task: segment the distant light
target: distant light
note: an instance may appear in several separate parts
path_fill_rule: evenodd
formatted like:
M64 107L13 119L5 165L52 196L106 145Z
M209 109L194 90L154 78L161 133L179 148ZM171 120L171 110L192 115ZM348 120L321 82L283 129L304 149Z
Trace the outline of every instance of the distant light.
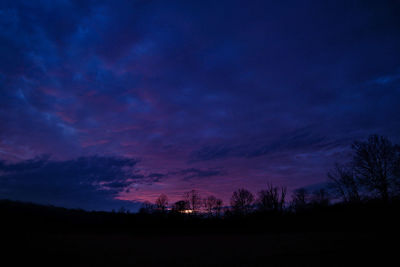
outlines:
M190 213L193 213L193 210L184 210L180 212L188 214Z

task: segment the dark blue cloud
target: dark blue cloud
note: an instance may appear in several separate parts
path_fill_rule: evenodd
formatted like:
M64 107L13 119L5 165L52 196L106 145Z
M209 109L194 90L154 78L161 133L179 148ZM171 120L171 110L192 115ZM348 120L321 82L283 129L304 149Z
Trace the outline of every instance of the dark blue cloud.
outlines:
M142 177L135 174L135 167L138 161L133 159L114 157L101 157L97 156L89 157L83 157L75 159L63 161L56 161L52 160L48 157L44 156L30 160L22 161L15 163L0 162L0 173L1 195L4 198L14 199L75 208L82 208L92 210L119 208L121 206L129 206L134 207L133 203L121 201L115 199L118 193L124 190L131 184Z

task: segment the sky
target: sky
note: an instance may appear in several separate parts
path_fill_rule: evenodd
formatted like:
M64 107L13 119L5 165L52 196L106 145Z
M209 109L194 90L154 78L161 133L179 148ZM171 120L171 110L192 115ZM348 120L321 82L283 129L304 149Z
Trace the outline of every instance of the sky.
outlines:
M0 198L10 199L92 210L109 210L123 206L137 209L143 201L153 201L164 192L172 202L179 200L186 191L196 188L203 196L216 195L228 203L233 190L243 187L255 193L270 184L288 187L288 191L301 187L315 188L326 183L326 174L333 165L350 157L352 141L365 139L371 134L385 135L395 142L400 142L400 3L396 1L138 1L119 0L113 1L53 0L33 1L3 0L0 4Z

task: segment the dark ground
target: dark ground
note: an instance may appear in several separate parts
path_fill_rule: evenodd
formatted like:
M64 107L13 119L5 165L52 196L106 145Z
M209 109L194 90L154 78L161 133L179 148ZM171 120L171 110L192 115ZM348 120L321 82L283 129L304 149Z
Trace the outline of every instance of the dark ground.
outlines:
M160 226L139 224L137 215L99 214L91 214L81 211L72 212L64 209L52 208L50 213L45 208L33 206L27 208L23 205L23 213L13 204L12 208L2 205L2 213L8 216L2 218L2 242L6 248L2 250L1 261L12 260L4 266L35 266L37 262L41 265L64 266L372 266L394 266L398 257L399 237L393 218L380 218L377 227L372 227L372 221L356 227L345 228L319 227L295 227L288 229L287 225L294 223L299 225L297 217L290 222L290 218L285 218L285 227L280 228L272 224L273 228L258 228L264 223L259 223L254 229L250 229L254 220L265 222L265 218L253 218L248 224L222 224L217 227L195 224L191 221L174 221L175 227L160 230ZM86 221L88 216L102 223L96 225L89 221L83 228L82 224L71 226L75 219ZM135 229L119 224L115 226L114 221L125 221L128 215ZM105 217L113 216L112 224L105 224ZM74 219L65 224L60 224L66 217ZM32 214L39 214L40 219L32 218ZM143 221L157 219L152 217ZM33 211L30 215L26 210ZM386 229L381 225L388 225ZM341 220L348 218L342 216Z
M14 252L18 252L13 261L15 263L32 263L77 266L113 266L117 265L130 266L360 266L365 264L379 266L390 266L390 260L395 258L396 252L387 242L391 240L393 245L397 244L395 237L383 237L376 233L331 233L312 232L308 233L254 234L196 234L192 235L184 234L164 235L98 234L31 234L17 239L12 248Z

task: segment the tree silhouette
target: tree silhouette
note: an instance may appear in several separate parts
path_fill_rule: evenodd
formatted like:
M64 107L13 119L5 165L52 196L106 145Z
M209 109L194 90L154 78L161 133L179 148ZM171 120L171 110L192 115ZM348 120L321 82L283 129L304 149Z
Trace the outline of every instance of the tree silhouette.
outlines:
M123 206L122 205L118 211L118 213L124 214L125 213L130 213L128 209L127 209Z
M189 204L188 202L184 200L180 200L180 201L175 202L172 208L173 211L176 212L184 212L189 209Z
M258 198L257 203L260 211L282 211L284 207L286 194L286 187L276 187L271 184L267 184L267 189L259 191L258 194Z
M352 147L355 153L353 160L354 171L361 184L366 187L369 192L373 194L377 194L383 201L387 202L390 196L394 193L398 193L399 175L400 150L398 146L392 144L386 137L375 135L371 135L367 141L357 141L353 143Z
M232 194L231 200L231 204L232 208L235 213L244 214L250 213L254 199L254 198L253 194L249 191L245 189L241 188L236 191Z
M141 207L139 211L139 213L141 213L150 214L154 212L155 206L155 205L148 201L144 201L146 202L143 202Z
M185 193L184 195L184 199L186 200L189 205L189 209L191 209L193 213L197 213L201 207L202 203L202 199L198 191L193 189L193 190L190 191Z
M336 163L334 169L328 172L328 177L330 181L329 186L333 191L335 195L341 198L345 202L357 202L361 200L360 193L360 186L358 181L351 166L347 166Z
M210 216L215 209L217 204L217 198L215 196L211 195L209 196L203 200L203 204L205 209Z
M295 189L292 195L291 207L297 212L303 210L308 206L310 197L308 191L304 188Z
M223 203L222 199L218 199L217 197L216 201L215 208L214 208L216 216L218 216L218 218L221 214Z
M157 199L155 203L157 207L157 209L163 212L166 210L168 203L168 198L165 194L161 194Z
M219 199L212 195L211 195L206 198L203 199L203 205L208 215L212 215L214 212L216 216L219 216L221 212L222 208L223 201L220 199Z
M311 197L312 204L320 206L325 206L329 205L330 201L329 195L327 191L323 188L314 191Z

